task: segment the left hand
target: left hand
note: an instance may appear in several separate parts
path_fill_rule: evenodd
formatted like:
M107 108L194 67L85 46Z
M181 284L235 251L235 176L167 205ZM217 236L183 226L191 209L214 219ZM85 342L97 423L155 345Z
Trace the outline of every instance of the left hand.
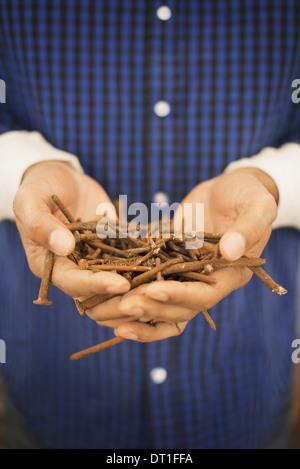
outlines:
M266 173L254 168L244 168L229 173L225 173L217 177L199 184L186 196L182 203L188 202L194 204L198 202L204 203L205 217L205 232L224 233L219 243L221 255L229 260L235 260L246 254L250 257L259 257L268 241L277 212L277 206L278 194L276 184ZM189 320L196 316L201 311L210 309L235 289L243 287L250 279L252 274L247 268L221 268L214 275L218 282L212 286L199 282L157 281L147 285L143 285L134 290L130 291L122 297L117 297L95 308L94 316L107 317L105 309L117 308L120 313L124 318L115 329L115 334L122 337L143 342L149 342L163 339L179 334L176 323L182 331ZM163 321L154 327L145 323L150 320ZM140 319L133 321L127 321L130 315Z
M211 286L200 282L157 281L147 285L143 285L121 296L116 297L88 311L88 315L100 324L115 328L116 335L133 340L148 342L164 339L179 334L178 326L182 332L188 321L200 312L211 308L231 292L246 285L252 275L248 269L228 267L214 272L217 283ZM268 241L277 212L277 188L273 180L265 173L257 169L245 168L219 176L196 186L185 198L182 203L188 202L194 204L198 202L204 203L205 223L205 231L223 234L219 245L222 256L229 260L234 260L246 254L250 257L259 257ZM154 327L145 323L151 320L162 321ZM174 218L180 216L178 211Z

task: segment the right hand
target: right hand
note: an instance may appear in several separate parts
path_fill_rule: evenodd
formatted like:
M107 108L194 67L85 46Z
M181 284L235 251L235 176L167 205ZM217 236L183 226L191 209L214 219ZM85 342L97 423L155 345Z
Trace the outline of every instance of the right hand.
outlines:
M45 254L48 249L56 254L52 278L52 284L74 298L82 299L96 294L121 293L127 292L130 288L129 282L119 274L108 272L101 272L95 273L81 269L67 257L73 250L75 246L75 241L73 235L64 225L67 221L51 199L51 195L56 194L77 220L78 216L84 221L96 219L96 209L99 203L106 202L111 202L103 188L94 180L88 176L77 172L68 164L63 162L49 161L36 164L27 169L14 200L14 210L17 225L26 254L30 269L38 278L42 277ZM112 309L108 317L113 320L117 313ZM114 326L118 323L106 324ZM117 312L118 318L122 315Z

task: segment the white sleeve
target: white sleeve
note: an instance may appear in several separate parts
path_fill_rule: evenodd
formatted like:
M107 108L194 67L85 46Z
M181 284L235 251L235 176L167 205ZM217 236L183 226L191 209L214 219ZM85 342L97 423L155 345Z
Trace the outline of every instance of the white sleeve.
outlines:
M10 131L0 135L0 165L1 169L0 174L0 220L6 219L15 220L13 209L13 201L22 179L24 173L31 165L44 161L55 160L67 162L77 171L84 172L77 157L71 154L56 148L49 144L40 133L34 131L30 132L21 130L23 131Z
M278 210L278 215L273 225L273 229L283 227L292 227L300 230L300 145L296 143L287 143L277 149L272 147L267 147L257 154L251 157L235 161L228 165L224 172L229 172L239 168L250 167L259 169L265 172L273 179L277 186L279 195Z

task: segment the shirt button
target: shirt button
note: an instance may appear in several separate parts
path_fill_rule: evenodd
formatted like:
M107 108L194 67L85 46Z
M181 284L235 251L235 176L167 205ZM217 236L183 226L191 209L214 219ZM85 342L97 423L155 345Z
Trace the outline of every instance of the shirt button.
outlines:
M155 103L154 108L154 112L157 116L161 117L165 117L170 113L171 109L171 108L168 102L162 100Z
M166 21L170 19L172 14L172 13L169 7L164 5L162 6L161 6L157 9L156 14L159 19L163 21Z
M165 381L167 377L167 370L161 367L156 367L151 370L150 375L151 380L156 384L160 384L164 382Z
M158 192L154 194L153 198L153 202L157 204L169 203L168 202L169 199L166 193L162 192Z

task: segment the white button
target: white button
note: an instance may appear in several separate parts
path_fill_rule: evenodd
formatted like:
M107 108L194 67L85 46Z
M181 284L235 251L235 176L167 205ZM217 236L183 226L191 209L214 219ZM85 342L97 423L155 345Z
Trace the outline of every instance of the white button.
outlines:
M157 16L160 20L165 21L169 20L171 17L172 13L169 7L164 5L158 8L156 12Z
M166 380L167 376L167 372L164 368L158 367L157 368L153 368L150 373L150 377L152 381L156 384L160 384L164 382Z
M158 192L154 194L153 198L153 202L159 204L168 203L169 198L168 197L166 193L162 192Z
M165 117L170 113L171 109L171 108L168 102L161 100L163 101L158 101L154 106L154 111L157 116L161 117Z

